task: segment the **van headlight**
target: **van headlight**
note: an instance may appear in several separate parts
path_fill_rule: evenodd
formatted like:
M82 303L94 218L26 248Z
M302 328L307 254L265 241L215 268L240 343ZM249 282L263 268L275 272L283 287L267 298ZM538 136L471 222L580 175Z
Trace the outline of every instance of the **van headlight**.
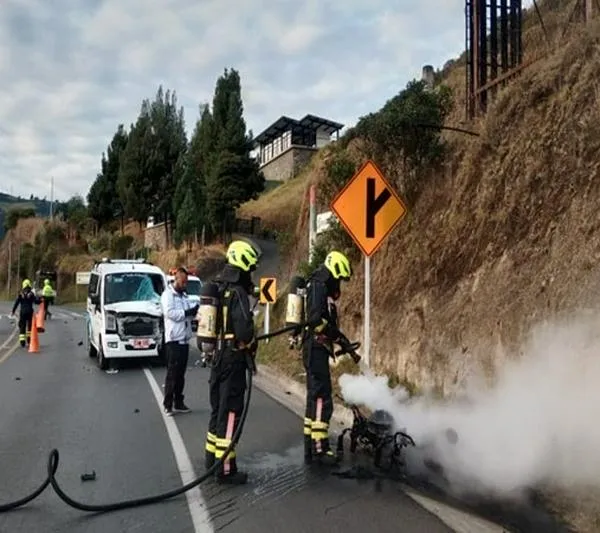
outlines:
M105 312L105 329L107 333L116 333L117 331L117 324L116 315L113 313L109 312Z

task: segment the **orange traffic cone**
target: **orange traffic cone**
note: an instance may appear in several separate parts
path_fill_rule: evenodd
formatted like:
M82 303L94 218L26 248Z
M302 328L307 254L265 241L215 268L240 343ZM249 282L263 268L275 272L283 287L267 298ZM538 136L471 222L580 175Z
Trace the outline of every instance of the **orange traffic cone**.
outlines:
M45 313L45 303L43 300L40 305L38 310L36 322L37 324L37 332L40 333L46 332L45 331L44 317Z
M34 314L32 318L31 336L29 348L28 353L39 353L39 342L38 331L36 322L36 314Z

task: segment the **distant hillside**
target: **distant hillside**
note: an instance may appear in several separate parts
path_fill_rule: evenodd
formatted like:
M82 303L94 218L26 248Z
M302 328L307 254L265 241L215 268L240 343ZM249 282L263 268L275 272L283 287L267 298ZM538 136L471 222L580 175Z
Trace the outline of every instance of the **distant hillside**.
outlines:
M0 240L3 239L5 232L4 225L5 215L8 210L15 208L33 208L38 216L50 216L50 201L46 200L45 198L41 199L33 195L28 198L25 198L20 196L16 197L5 193L0 193Z

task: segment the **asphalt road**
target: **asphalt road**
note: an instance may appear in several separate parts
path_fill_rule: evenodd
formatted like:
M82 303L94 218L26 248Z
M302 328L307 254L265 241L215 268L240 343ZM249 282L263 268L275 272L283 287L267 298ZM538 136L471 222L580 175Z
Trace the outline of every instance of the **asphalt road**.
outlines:
M4 345L12 327L6 318L0 318L0 457L0 503L17 499L32 491L44 478L48 453L54 447L62 454L57 479L73 498L90 503L105 503L146 496L181 486L181 460L188 457L196 474L203 473L204 439L209 412L207 384L208 370L196 365L198 352L193 348L187 375L186 402L194 411L168 420L172 427L168 431L151 384L162 387L164 368L150 368L147 376L142 362L125 365L116 375L101 372L80 346L84 323L80 312L55 307L54 318L46 323L46 332L40 335L40 353L31 354L19 347L11 354ZM66 506L51 489L24 508L0 515L0 531L84 532L88 533L113 532L189 533L217 531L261 532L283 528L286 532L325 531L391 531L439 533L452 531L391 483L375 489L373 484L339 479L302 465L302 421L294 414L255 388L244 435L238 449L239 462L251 475L250 483L243 487L221 487L207 481L190 501L183 495L161 504L103 514L85 513ZM178 428L183 445L172 444L173 427ZM81 482L80 475L96 471L96 481ZM8 304L0 304L0 316L9 313Z

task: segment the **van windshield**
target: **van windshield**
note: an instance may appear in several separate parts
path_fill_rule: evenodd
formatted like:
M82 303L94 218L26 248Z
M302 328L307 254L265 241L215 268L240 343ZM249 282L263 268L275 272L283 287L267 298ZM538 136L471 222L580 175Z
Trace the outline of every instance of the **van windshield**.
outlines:
M190 295L199 296L202 285L202 284L200 280L192 280L188 279L187 284L186 292Z
M164 289L163 277L158 274L153 274L134 272L108 274L105 278L104 299L106 304L135 301L160 301L160 296Z

